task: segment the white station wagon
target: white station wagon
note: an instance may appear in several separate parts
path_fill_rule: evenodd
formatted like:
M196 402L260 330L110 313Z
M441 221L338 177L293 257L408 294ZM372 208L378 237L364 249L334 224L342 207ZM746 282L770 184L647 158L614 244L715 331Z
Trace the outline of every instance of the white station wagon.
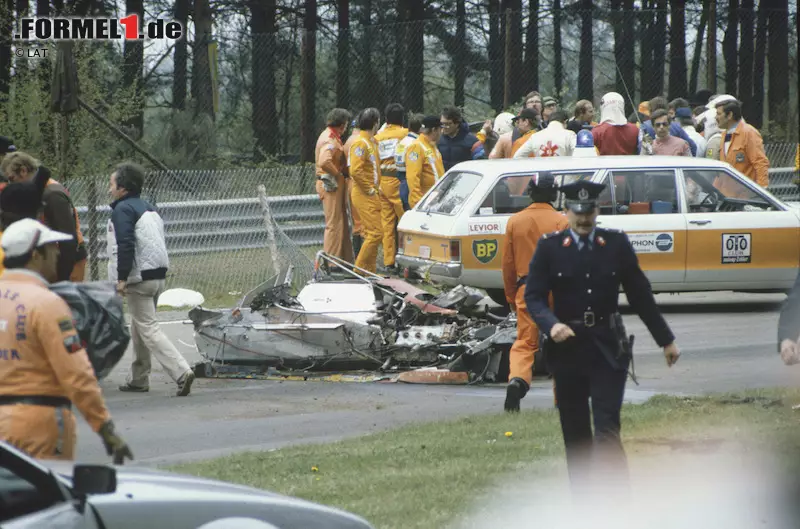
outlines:
M800 210L783 202L724 162L692 157L644 156L604 156L589 158L562 157L469 161L454 166L434 185L413 210L406 212L398 224L398 265L416 275L429 274L431 280L451 285L462 284L485 289L496 302L505 304L501 266L506 225L509 217L532 203L525 190L533 173L551 173L559 185L586 179L607 185L599 198L599 226L622 230L628 234L655 292L681 292L730 290L748 292L785 292L793 286L800 264ZM556 207L563 205L561 193Z

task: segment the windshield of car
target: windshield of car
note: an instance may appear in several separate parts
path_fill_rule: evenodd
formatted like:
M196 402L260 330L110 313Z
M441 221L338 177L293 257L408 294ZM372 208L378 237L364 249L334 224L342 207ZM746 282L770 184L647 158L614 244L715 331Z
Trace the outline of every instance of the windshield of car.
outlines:
M483 175L467 172L451 172L445 176L424 200L418 205L416 209L423 212L436 213L448 215L455 215L473 192L481 180Z
M739 209L746 210L773 210L778 209L768 198L746 185L733 175L724 170L716 169L705 170L699 169L686 169L684 173L687 203L691 212L697 209L705 210L704 206L710 206L714 210L738 209L733 204L740 204ZM730 202L730 206L718 208L716 205L720 198Z

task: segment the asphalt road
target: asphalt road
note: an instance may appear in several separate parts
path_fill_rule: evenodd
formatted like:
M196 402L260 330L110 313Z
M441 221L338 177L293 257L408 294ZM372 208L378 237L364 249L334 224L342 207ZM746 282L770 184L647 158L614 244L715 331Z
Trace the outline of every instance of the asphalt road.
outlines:
M130 351L108 379L101 382L105 396L119 431L129 443L139 464L156 465L209 458L243 450L267 450L291 444L330 441L387 429L411 422L443 420L471 414L501 412L505 393L503 387L425 386L396 383L350 383L198 379L189 397L175 397L175 386L154 360L150 393L139 394L120 393L117 388L130 370ZM656 296L683 352L678 365L667 369L662 354L636 315L626 317L628 332L636 334L635 367L640 386L629 381L626 397L630 402L640 402L657 393L690 394L800 384L800 368L784 367L775 348L778 311L785 296L723 293L662 295ZM191 364L201 359L194 348L191 325L179 322L163 323L166 332ZM82 461L108 461L99 439L80 418L78 456ZM523 403L524 408L553 406L550 380L536 381ZM166 318L186 318L185 313L161 314Z

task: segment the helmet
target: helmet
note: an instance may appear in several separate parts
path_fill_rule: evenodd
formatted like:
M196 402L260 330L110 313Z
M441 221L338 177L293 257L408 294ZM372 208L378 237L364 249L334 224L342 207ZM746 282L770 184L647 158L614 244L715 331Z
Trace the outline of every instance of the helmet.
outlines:
M582 130L577 133L576 147L594 147L593 138L591 131L587 130Z

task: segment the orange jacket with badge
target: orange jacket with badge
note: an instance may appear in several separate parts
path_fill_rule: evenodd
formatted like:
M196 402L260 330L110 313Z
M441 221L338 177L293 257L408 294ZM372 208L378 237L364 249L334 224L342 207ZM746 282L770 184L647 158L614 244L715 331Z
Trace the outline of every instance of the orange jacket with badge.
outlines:
M395 157L395 150L400 141L408 136L408 129L398 125L388 124L386 128L375 135L375 139L378 144L382 176L396 176L397 172Z
M328 174L337 178L344 178L344 171L346 167L346 160L342 143L340 136L336 132L330 128L326 128L319 136L315 147L316 175Z
M380 186L381 175L380 172L380 165L378 159L378 145L374 138L369 136L369 132L361 131L358 138L354 140L350 148L349 156L350 170L350 176L353 180L354 187L364 194L369 196L371 188L377 191Z
M502 263L502 271L505 295L510 305L514 306L520 279L528 274L530 264L536 249L537 244L542 235L565 229L570 226L566 216L554 209L549 203L533 203L525 209L511 216L507 224Z
M77 407L93 430L97 432L110 417L91 364L73 325L72 315L68 306L59 296L48 289L45 279L29 270L6 270L0 280L0 377L5 395L66 397Z
M769 161L765 153L762 136L756 128L748 124L742 119L731 134L731 138L726 155L725 148L725 138L723 137L720 146L720 160L727 162L737 170L763 187L767 188L769 181L768 171L769 167Z
M406 174L409 191L409 205L412 209L422 198L429 189L443 176L445 171L442 156L436 144L431 143L425 135L421 134L409 147L405 156L407 170Z

